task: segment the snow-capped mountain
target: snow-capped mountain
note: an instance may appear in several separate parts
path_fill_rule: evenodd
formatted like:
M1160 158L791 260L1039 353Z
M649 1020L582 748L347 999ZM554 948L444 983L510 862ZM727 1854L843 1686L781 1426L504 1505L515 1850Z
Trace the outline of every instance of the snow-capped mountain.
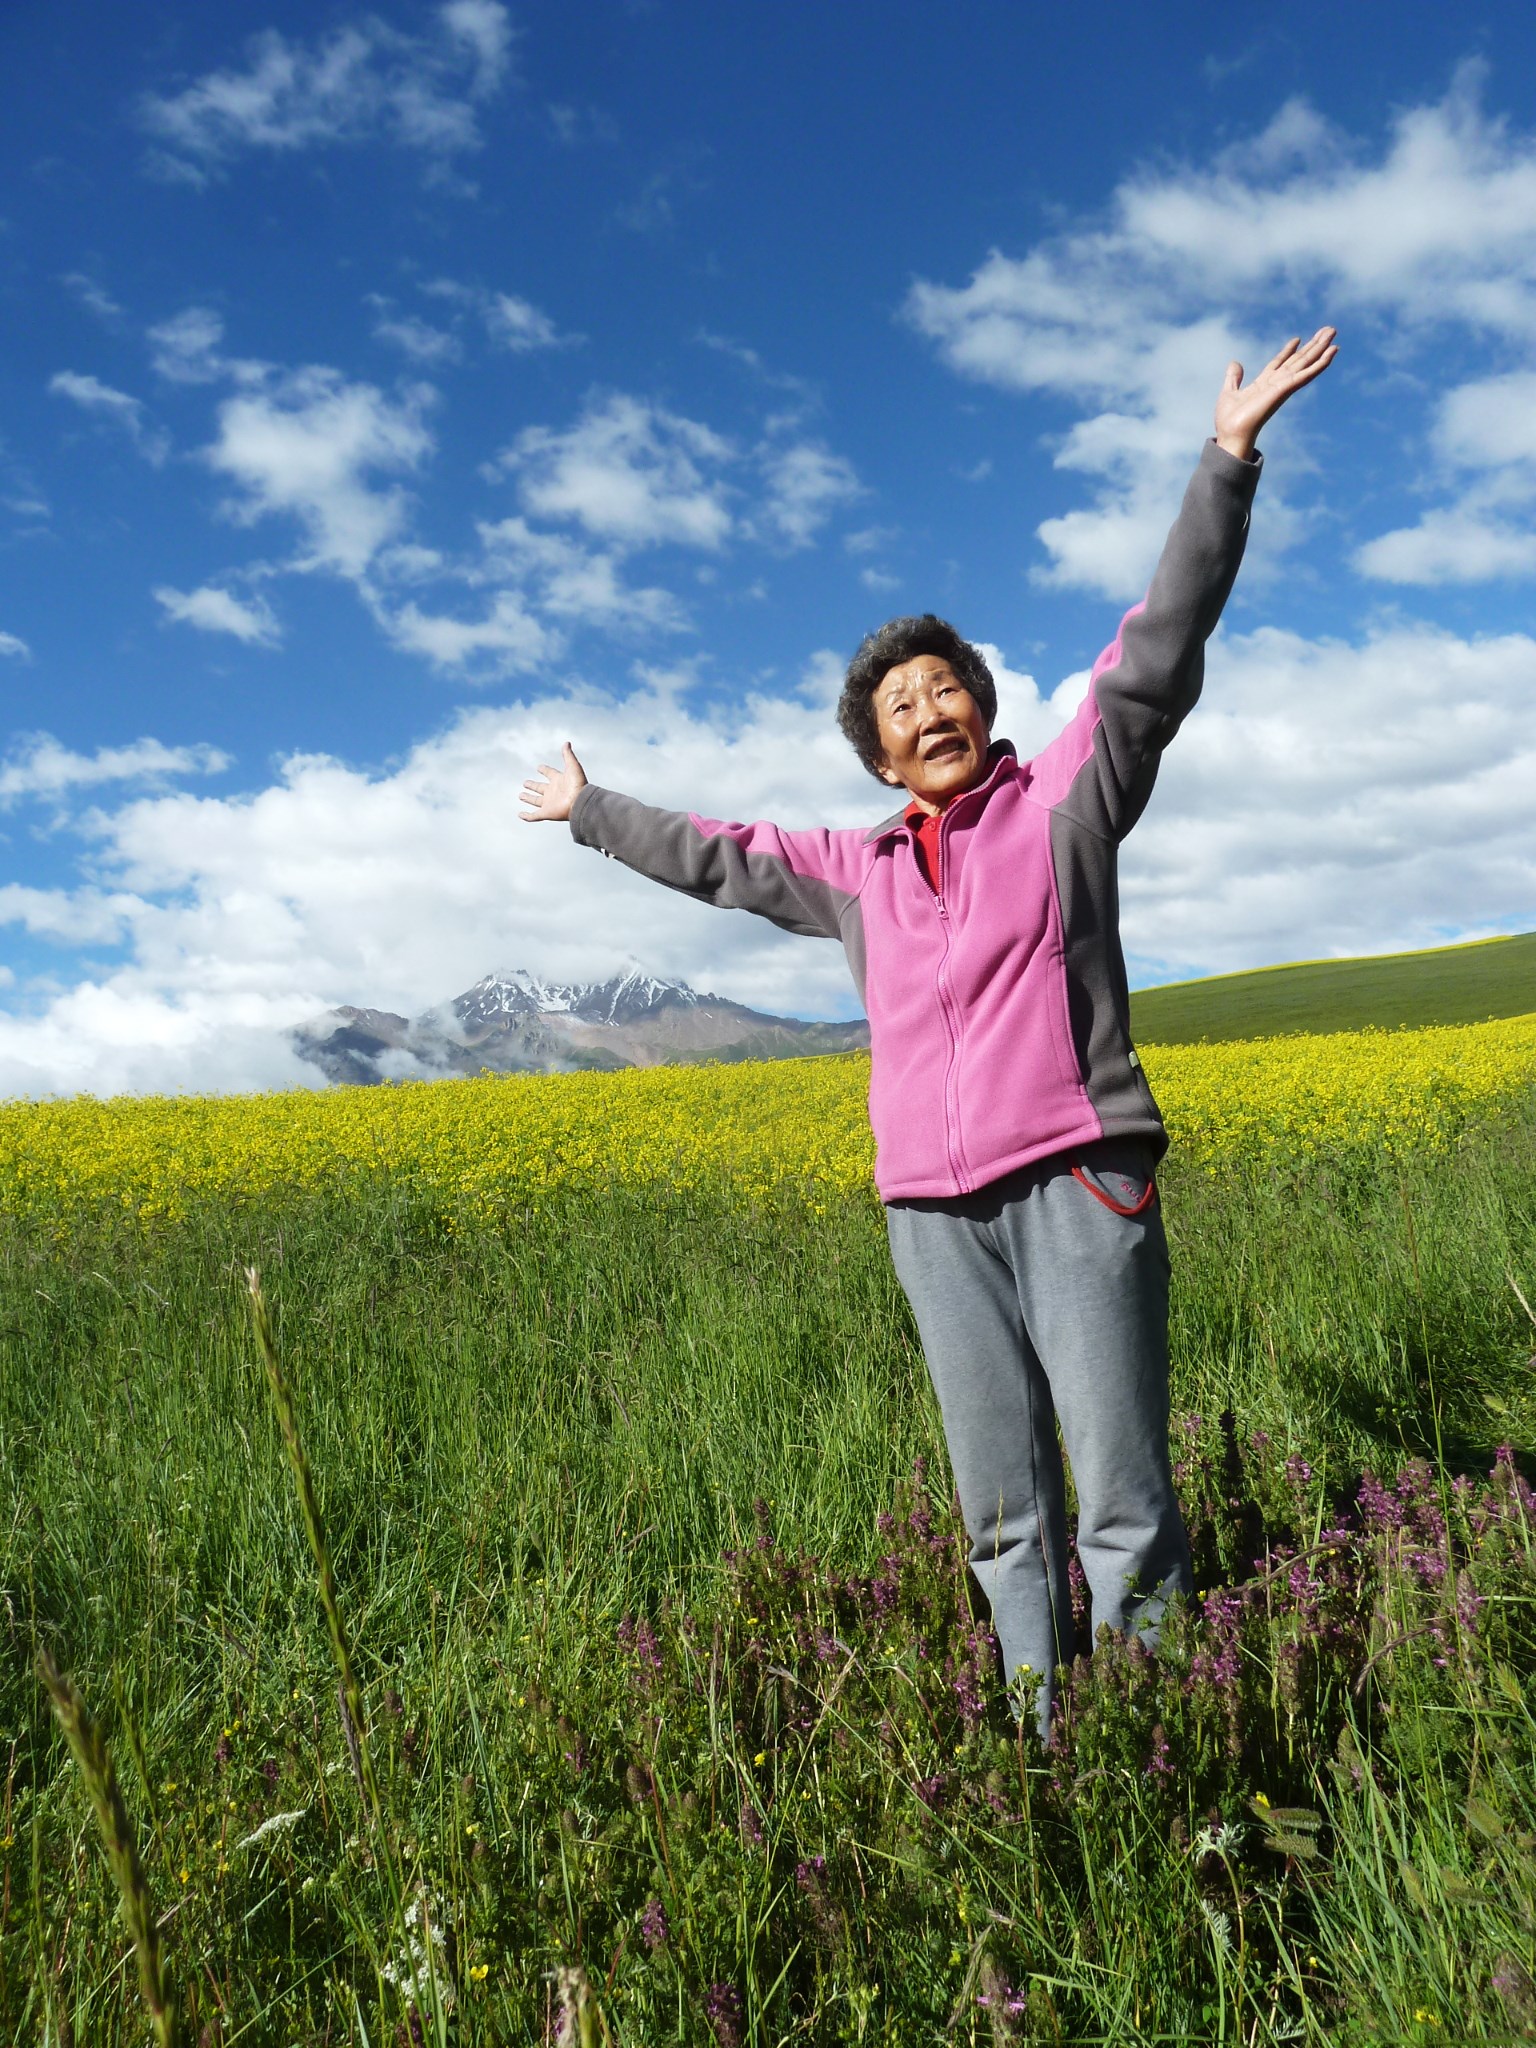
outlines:
M538 1072L795 1056L867 1046L868 1024L811 1022L761 1013L686 984L631 969L598 984L554 983L520 968L487 975L457 997L413 1019L374 1009L342 1005L293 1033L298 1051L334 1082L364 1083L482 1072Z
M719 1000L712 995L702 996L685 983L659 979L634 968L601 984L566 984L547 982L523 969L487 975L452 1002L454 1013L467 1025L514 1015L570 1016L594 1024L617 1024L639 1020L668 1002L687 1007Z

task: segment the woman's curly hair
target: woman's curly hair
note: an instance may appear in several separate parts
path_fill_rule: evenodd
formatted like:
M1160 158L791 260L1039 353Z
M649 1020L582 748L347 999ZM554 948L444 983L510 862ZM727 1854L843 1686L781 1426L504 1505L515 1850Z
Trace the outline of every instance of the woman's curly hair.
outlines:
M893 618L863 640L848 667L838 706L838 724L868 771L879 777L882 753L872 695L888 672L919 655L932 655L945 661L971 694L990 732L996 718L997 698L992 674L978 649L960 636L954 627L932 614Z

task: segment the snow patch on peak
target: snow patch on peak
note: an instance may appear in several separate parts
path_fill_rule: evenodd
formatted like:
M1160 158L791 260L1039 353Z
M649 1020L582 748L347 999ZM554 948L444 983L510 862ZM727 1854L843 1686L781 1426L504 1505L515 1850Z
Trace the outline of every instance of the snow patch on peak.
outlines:
M633 1022L667 1006L689 1008L715 998L701 994L685 982L653 976L634 966L602 983L572 984L548 981L521 967L486 975L452 1002L453 1013L466 1025L509 1016L568 1016L592 1023L611 1024Z

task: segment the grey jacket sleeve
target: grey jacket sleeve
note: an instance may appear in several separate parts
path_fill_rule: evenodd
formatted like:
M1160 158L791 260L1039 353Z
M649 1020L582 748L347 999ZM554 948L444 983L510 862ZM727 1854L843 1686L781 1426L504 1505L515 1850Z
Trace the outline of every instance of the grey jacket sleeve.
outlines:
M1096 663L1088 697L1073 725L1087 721L1077 740L1083 755L1058 808L1082 826L1118 841L1139 820L1155 781L1161 754L1198 698L1203 684L1205 643L1217 624L1241 563L1262 459L1242 461L1209 440L1205 446L1143 603L1125 616L1116 639Z
M628 796L588 784L578 795L569 820L577 843L597 848L648 878L716 907L745 909L799 935L839 938L839 918L855 892L839 883L846 856L836 842L848 836L820 831L785 832L770 824L735 825L702 820L689 814L650 807Z

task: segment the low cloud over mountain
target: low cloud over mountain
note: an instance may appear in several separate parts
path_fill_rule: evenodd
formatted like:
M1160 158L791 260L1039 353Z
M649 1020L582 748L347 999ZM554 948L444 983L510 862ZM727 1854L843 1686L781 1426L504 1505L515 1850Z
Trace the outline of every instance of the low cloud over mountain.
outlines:
M295 1050L333 1082L361 1084L481 1073L563 1072L666 1064L789 1057L868 1046L868 1026L863 1020L844 1023L811 1022L759 1012L675 980L659 979L634 969L597 984L549 983L522 969L485 976L467 991L413 1019L378 1009L343 1005L293 1032Z

